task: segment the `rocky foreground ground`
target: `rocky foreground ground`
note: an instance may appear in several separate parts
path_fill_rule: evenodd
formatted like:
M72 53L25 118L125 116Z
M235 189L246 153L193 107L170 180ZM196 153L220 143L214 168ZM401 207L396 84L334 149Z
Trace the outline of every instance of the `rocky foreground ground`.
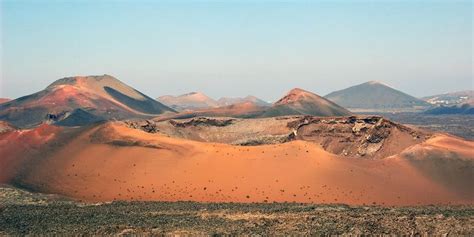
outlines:
M158 235L168 234L201 235L230 234L284 235L343 234L452 235L474 235L474 206L441 207L437 206L391 208L371 206L323 205L288 203L255 204L175 202L121 202L90 204L79 203L60 197L41 194L35 194L9 187L0 187L0 235L51 234L65 234L69 235L90 234L98 235L135 234Z

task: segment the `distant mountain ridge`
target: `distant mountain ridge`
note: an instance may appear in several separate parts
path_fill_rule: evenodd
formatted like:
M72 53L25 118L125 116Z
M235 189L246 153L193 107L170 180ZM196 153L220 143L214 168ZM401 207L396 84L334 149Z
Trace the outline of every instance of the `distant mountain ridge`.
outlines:
M225 106L242 103L249 102L253 103L258 106L270 106L271 104L254 96L248 95L250 96L242 97L222 97L216 102L218 102L220 106Z
M204 94L200 92L192 92L177 96L170 95L160 96L157 100L166 105L177 110L196 109L200 109L218 107L219 103L215 100Z
M463 91L453 92L428 96L421 98L422 99L431 104L436 105L443 105L447 106L454 105L458 105L467 104L474 105L474 90L465 90L467 91Z
M253 103L258 106L269 106L270 104L256 97L251 95L244 97L221 97L220 99L216 100L200 92L191 92L181 95L177 96L167 95L157 98L157 100L166 105L177 110L192 110L209 109L228 106L242 103L249 102Z
M357 85L348 88L330 93L324 97L352 111L363 110L373 111L410 110L423 109L429 107L430 104L422 100L395 89L377 81L371 81Z
M224 117L247 118L255 118L270 117L294 115L309 115L325 117L331 116L344 116L351 115L351 112L340 106L326 99L311 92L296 88L291 90L275 103L267 105L260 105L252 100L220 107L183 111L175 115L167 116L160 116L159 120L174 118L187 118L204 116L209 117Z

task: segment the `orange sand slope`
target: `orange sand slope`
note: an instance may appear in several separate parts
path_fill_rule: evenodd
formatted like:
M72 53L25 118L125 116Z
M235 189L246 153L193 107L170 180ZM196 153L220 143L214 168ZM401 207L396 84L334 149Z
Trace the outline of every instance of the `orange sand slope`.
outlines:
M127 200L157 200L168 201L187 200L209 202L297 202L402 205L435 204L474 204L474 192L470 181L474 180L474 143L443 135L436 136L423 143L407 148L401 154L378 160L359 159L338 157L321 149L317 144L303 141L296 141L274 145L250 146L234 146L225 144L205 143L168 137L158 134L152 134L129 128L116 121L94 127L63 130L47 125L39 127L40 131L26 131L35 134L35 139L22 139L24 131L13 131L0 135L0 163L2 170L0 181L44 192L57 193L88 201Z

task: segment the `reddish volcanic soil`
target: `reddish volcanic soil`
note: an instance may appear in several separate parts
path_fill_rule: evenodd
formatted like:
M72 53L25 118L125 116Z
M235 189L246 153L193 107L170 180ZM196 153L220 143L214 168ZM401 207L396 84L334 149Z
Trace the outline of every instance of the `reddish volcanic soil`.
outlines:
M134 200L153 200L168 201L189 200L205 202L303 202L393 205L446 204L474 204L474 194L468 180L473 180L474 143L443 135L437 135L422 143L408 148L401 154L382 159L360 159L339 157L324 150L313 142L295 141L280 144L253 146L233 146L228 144L206 143L170 137L157 133L153 134L126 127L123 123L109 123L82 130L69 128L59 134L60 129L45 125L34 130L9 132L1 135L0 162L2 169L1 182L10 183L38 191L62 194L87 201ZM440 160L445 167L439 173L437 166ZM435 159L429 154L436 154Z
M0 183L4 183L12 180L16 177L18 170L21 170L25 164L34 162L34 158L43 145L49 141L53 140L62 129L61 128L44 124L34 129L26 130L17 130L9 131L13 129L8 124L2 123L2 127L4 128L8 127L8 131L0 133L0 167L2 167L2 172L0 172Z
M25 128L29 128L34 127L42 123L52 123L70 126L80 126L88 123L88 121L117 120L128 118L142 118L153 117L165 113L175 113L173 110L137 91L112 76L105 75L101 76L90 76L84 77L80 76L63 78L56 81L51 84L45 89L33 94L0 104L0 120L4 120L9 122L18 127Z

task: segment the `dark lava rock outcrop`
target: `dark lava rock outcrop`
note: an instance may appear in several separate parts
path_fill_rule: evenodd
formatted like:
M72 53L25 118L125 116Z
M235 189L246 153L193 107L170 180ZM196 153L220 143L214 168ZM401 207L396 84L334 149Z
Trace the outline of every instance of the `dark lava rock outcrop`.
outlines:
M233 119L219 119L213 118L199 117L197 118L193 118L187 121L181 122L175 120L171 120L169 121L173 126L178 127L184 127L182 128L193 126L211 126L222 127L230 125L235 120Z
M288 126L296 131L296 139L314 142L320 144L325 150L339 155L357 157L383 158L395 154L408 147L426 140L430 135L425 132L392 122L379 116L355 117L357 116L330 118L323 118L307 116L300 119L288 123Z
M320 117L311 116L284 116L280 117L255 119L221 118L210 118L204 117L185 119L174 119L154 122L149 120L141 122L126 122L129 127L140 129L144 131L154 133L158 132L170 136L205 142L223 143L247 146L282 143L294 140L302 140L314 143L327 151L338 155L350 157L360 157L377 159L397 154L406 148L424 141L432 135L428 132L398 124L379 116Z
M139 129L149 133L156 133L160 130L157 127L155 122L151 120L146 120L142 121L124 121L124 122L128 127L136 129Z

